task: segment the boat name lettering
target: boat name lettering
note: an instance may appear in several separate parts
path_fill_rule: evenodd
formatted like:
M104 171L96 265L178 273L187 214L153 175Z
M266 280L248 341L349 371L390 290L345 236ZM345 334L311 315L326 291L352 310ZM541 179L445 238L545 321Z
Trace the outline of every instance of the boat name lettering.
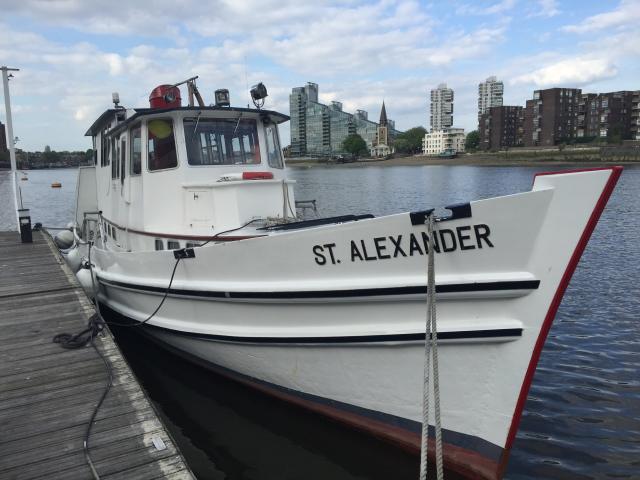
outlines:
M424 255L428 253L429 237L425 231L420 234L400 234L393 236L384 236L368 239L350 240L348 258L351 262L384 260L402 257L411 257L415 255ZM474 225L460 226L453 229L440 229L435 232L434 239L434 252L439 253L446 253L458 250L469 250L495 247L489 237L491 232L489 226L485 224L478 224ZM314 260L317 265L333 265L342 263L336 243L313 245Z

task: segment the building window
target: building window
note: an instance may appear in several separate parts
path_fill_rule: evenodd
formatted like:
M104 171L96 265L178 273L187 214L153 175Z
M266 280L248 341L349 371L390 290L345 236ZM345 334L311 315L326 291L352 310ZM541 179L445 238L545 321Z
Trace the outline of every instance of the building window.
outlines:
M141 126L142 125L138 124L131 129L130 134L130 159L131 167L130 171L131 175L137 175L141 174Z
M175 141L173 130L173 121L169 118L150 120L147 125L148 135L148 156L147 161L149 170L153 171L177 167L177 157Z
M180 248L180 244L178 241L172 240L168 240L167 243L167 249L170 250L175 250Z

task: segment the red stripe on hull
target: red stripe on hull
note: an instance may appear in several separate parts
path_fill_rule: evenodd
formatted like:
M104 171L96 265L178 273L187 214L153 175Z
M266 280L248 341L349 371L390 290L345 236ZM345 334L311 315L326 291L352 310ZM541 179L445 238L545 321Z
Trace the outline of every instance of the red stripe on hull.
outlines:
M607 170L611 170L611 174L599 198L571 257L559 284L546 315L540 332L535 345L512 418L512 421L500 463L500 478L506 469L510 450L514 441L528 394L543 347L556 314L569 283L589 240L623 170L622 166L611 166L613 167L596 168L551 172L543 172L535 175L538 176Z

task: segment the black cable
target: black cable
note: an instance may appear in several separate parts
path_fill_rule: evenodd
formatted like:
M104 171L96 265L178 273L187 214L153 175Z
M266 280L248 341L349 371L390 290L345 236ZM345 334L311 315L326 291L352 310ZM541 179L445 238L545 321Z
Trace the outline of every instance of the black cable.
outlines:
M90 344L102 360L107 371L108 377L105 387L99 401L93 411L86 429L83 441L83 448L85 459L90 469L95 480L100 480L100 477L96 470L91 458L89 451L89 441L92 428L96 417L99 410L106 398L113 384L113 372L111 364L108 360L97 347L95 343L95 338L105 329L105 324L98 312L90 317L87 328L78 334L61 333L53 337L53 342L60 344L62 348L69 349L78 349Z
M155 316L162 306L167 298L170 291L171 286L173 282L177 267L181 259L182 258L178 257L174 265L169 284L165 290L162 300L152 314L148 316L145 320L139 321L133 320L137 323L132 324L128 324L116 322L109 320L107 323L118 326L125 327L134 327L141 326L145 324ZM99 312L99 302L95 293L95 288L94 290L95 303ZM93 274L91 269L92 281L93 283Z
M239 227L220 232L211 237L205 242L198 247L202 247L213 241L221 235L233 232L241 229L261 219L253 219Z
M94 242L88 242L88 261L96 309L96 313L90 317L87 328L76 334L61 333L53 337L53 342L58 343L65 349L80 349L90 343L102 360L108 373L108 378L103 393L90 418L83 441L83 448L85 459L90 468L95 480L101 480L91 459L89 451L89 441L92 427L98 412L113 385L113 370L110 362L100 351L95 344L95 338L104 330L106 323L101 313L93 272L93 266L91 262L91 250ZM135 327L144 325L156 315L164 303L170 291L179 262L182 258L178 256L173 268L169 283L160 302L154 312L144 320L133 324L126 324L109 321L109 324L125 327ZM221 235L242 229L258 219L254 219L239 227L218 233L199 246L204 246Z

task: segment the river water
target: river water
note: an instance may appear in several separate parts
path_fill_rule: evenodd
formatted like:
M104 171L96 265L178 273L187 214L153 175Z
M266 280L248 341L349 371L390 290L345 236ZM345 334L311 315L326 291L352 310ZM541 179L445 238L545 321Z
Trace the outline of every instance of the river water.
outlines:
M548 338L532 385L506 475L506 479L581 479L640 478L640 166L626 168L597 227L570 284ZM197 368L162 350L129 331L115 331L119 343L199 479L417 479L417 460L387 445ZM378 167L322 168L291 169L290 176L296 180L296 199L316 199L322 216L356 213L386 214L420 209L529 190L534 173L543 168L515 167L442 166ZM28 171L28 181L20 181L24 205L30 208L33 222L56 226L73 219L75 170ZM0 171L0 230L12 229L13 206L8 175ZM61 181L62 189L50 189L52 181Z

